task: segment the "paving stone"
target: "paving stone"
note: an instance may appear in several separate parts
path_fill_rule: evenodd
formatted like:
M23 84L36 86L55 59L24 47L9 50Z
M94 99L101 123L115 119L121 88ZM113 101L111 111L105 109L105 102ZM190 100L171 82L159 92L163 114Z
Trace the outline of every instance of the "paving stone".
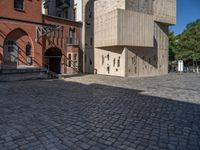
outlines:
M85 143L82 143L80 146L84 149L89 149L90 147L91 146Z
M200 86L199 82L200 74L185 74L181 76L174 74L170 74L165 76L145 78L125 78L90 75L68 78L64 80L46 80L26 81L4 82L0 83L0 146L0 150L15 150L19 149L30 150L56 149L61 150L71 149L112 150L142 149L157 150L161 149L182 150L200 150L200 120L200 96L199 92Z

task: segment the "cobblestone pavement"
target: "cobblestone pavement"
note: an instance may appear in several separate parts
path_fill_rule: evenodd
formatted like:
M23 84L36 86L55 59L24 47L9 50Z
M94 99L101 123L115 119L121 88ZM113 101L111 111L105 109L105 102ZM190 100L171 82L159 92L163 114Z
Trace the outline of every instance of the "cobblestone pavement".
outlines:
M146 78L126 78L99 76L90 75L78 77L74 77L63 80L47 80L25 81L0 82L0 150L77 150L81 149L98 150L144 150L200 150L200 75L189 74L181 75L172 74L167 76Z

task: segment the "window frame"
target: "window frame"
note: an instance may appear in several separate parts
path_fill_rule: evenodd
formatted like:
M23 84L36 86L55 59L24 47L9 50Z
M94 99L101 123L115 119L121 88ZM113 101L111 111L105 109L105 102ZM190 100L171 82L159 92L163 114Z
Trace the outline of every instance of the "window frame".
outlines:
M17 11L24 11L25 9L25 1L23 0L14 0L14 4L13 2L14 6L14 9ZM22 1L22 6L21 4L22 8L16 7L16 3L20 1ZM19 7L19 4L18 5Z
M69 30L69 39L68 43L71 44L76 44L76 29L74 28L72 29L71 27Z

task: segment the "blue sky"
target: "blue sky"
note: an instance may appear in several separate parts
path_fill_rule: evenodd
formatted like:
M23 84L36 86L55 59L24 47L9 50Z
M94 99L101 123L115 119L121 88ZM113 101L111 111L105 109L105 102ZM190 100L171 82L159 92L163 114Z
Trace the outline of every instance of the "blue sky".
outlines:
M181 33L185 28L187 24L191 22L197 20L195 19L200 19L200 0L177 0L177 24L174 26L170 27L170 28L176 35Z

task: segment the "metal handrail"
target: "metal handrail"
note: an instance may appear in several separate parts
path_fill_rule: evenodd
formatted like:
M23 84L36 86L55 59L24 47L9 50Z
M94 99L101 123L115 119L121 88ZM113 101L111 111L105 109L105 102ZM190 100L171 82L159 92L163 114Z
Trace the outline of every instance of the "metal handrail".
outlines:
M58 74L57 74L49 69L49 64L43 63L44 67L44 68L47 73L48 74L53 78L58 78L59 77Z
M79 39L77 38L67 38L66 41L66 45L71 45L80 46L80 44L81 44Z

